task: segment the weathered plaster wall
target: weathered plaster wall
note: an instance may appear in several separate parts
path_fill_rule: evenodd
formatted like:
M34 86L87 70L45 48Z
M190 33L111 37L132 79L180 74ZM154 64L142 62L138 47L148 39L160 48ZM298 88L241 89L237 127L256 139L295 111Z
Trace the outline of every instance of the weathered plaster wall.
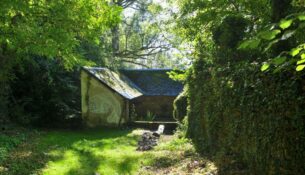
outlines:
M166 121L174 120L172 116L173 110L173 102L175 98L174 96L143 96L133 100L132 103L133 104L135 105L135 113L136 111L137 115L139 118L138 120L146 116L148 111L149 111L156 115L155 121L156 120Z
M86 72L81 70L81 81L82 103L82 116L87 126L91 127L102 126L117 126L122 123L126 122L126 105L125 101L121 96L102 84L97 80Z

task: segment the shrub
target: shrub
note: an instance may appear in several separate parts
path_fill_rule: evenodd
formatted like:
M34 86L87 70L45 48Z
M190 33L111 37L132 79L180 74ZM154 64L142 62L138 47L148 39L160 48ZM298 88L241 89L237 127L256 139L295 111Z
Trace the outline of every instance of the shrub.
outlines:
M32 60L25 62L27 69L17 68L15 70L15 75L16 77L11 84L12 90L10 108L10 116L11 120L23 125L31 125L47 127L75 127L81 124L80 117L80 95L79 74L77 70L67 71L57 60L48 60L40 57L36 57Z
M148 121L153 121L155 119L156 115L149 111L147 111L147 113L145 117L145 120Z

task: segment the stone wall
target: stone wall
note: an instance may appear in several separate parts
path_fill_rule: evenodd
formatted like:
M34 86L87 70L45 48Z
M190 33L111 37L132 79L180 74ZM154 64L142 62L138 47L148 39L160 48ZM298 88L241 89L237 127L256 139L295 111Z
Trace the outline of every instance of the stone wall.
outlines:
M127 110L126 104L127 106L126 100L118 94L102 84L98 80L91 76L85 71L81 71L81 82L82 104L82 116L85 122L88 127L105 126L118 126L118 125L126 122L127 118Z

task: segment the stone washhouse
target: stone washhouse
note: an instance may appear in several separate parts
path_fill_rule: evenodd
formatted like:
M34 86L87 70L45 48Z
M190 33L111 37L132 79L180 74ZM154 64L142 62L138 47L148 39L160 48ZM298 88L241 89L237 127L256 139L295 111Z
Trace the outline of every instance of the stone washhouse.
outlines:
M87 67L83 67L81 71L82 116L87 126L91 127L102 126L119 126L130 121L141 120L145 120L146 115L153 115L155 121L173 121L172 113L173 109L173 101L179 94L183 88L182 84L169 78L167 72L171 71L171 69L124 69L113 71L106 68Z

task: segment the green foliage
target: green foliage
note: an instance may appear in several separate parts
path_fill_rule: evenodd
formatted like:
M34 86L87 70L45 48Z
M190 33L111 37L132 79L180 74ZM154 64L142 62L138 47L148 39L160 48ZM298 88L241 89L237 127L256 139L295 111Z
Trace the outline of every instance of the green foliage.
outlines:
M67 0L49 1L44 0L28 1L17 1L5 0L1 2L0 15L0 31L1 35L0 40L0 82L1 86L0 99L1 112L0 117L7 120L8 104L12 109L10 114L14 120L23 123L31 123L36 118L43 118L45 113L53 109L55 114L63 114L62 110L67 112L67 103L75 103L73 98L69 100L61 94L61 96L53 97L54 93L59 95L59 90L72 89L71 84L68 79L64 86L65 77L54 76L58 70L58 75L65 76L69 74L63 68L71 70L77 65L90 65L94 64L90 59L99 64L96 58L101 56L95 53L95 58L92 58L89 53L92 49L84 46L96 46L100 39L100 36L106 29L119 22L120 18L121 8L114 5L109 5L109 2L105 0L71 1ZM61 87L66 86L64 89L57 88L57 83L53 81L60 81ZM37 61L36 57L45 59L44 64L40 64L44 61ZM33 92L32 86L36 88L37 93ZM52 104L53 108L47 109L51 105L46 105L47 103ZM28 90L28 92L22 91L21 87ZM44 111L38 113L39 107ZM22 71L27 78L23 79ZM83 58L89 56L89 61ZM64 103L60 100L66 98ZM35 69L30 71L29 67ZM37 74L30 75L32 72ZM49 68L49 64L53 64ZM59 116L63 118L67 116Z
M49 58L59 57L64 61L66 66L70 67L79 61L75 58L79 57L78 53L74 50L79 43L79 38L89 39L93 41L97 38L100 33L113 23L116 23L119 19L118 14L120 13L120 9L114 6L107 5L107 1L92 0L86 1L72 1L62 0L54 2L41 0L37 1L15 1L5 0L2 4L0 12L1 21L0 28L2 32L2 36L0 40L1 50L1 55L4 59L8 56L13 56L14 59L23 59L22 57L33 55L45 56Z
M182 150L187 151L191 151L191 150L195 152L195 151L190 143L190 140L186 138L176 138L174 139L169 142L162 144L155 149L160 150L164 149L162 150L176 151L180 150L180 151Z
M147 111L147 113L145 117L145 120L148 121L153 121L156 117L156 115L149 111Z
M282 19L279 24L280 28L285 29L286 29L291 26L291 25L293 21L292 19Z
M23 142L27 138L29 134L27 130L24 129L16 128L16 126L6 126L0 125L1 127L2 132L0 134L0 165L2 164L12 151L14 149ZM1 174L1 170L0 168L0 172Z
M185 89L184 88L183 93L182 91L174 101L173 106L174 107L173 114L174 119L175 119L180 122L182 122L182 121L185 117L187 113L187 90Z
M11 94L12 102L10 105L10 117L12 121L25 125L32 125L50 127L79 127L81 123L80 116L80 83L78 69L70 72L66 71L63 65L59 65L57 60L48 60L37 56L33 61L24 62L24 64L27 68L27 70L21 69L15 69L15 81L11 85Z
M261 66L261 71L265 71L271 66L267 63L266 63L264 64L263 64L262 68Z
M195 62L191 75L188 80L189 96L188 127L188 134L197 145L197 149L204 153L209 153L213 155L217 155L216 159L221 168L229 167L234 168L235 164L229 163L225 160L233 160L239 162L248 173L263 174L267 172L271 174L293 174L304 173L305 170L301 162L305 154L304 145L305 141L304 132L304 111L303 107L305 97L302 88L305 85L301 78L289 78L292 76L283 73L279 76L273 77L272 75L262 76L263 73L259 73L259 65L254 65L250 63L241 63L233 65L229 68L223 68L219 66L206 64L201 58ZM233 82L233 86L225 86L229 78ZM210 71L203 71L209 67Z
M176 81L184 82L186 79L186 71L178 70L173 70L169 72L166 73L170 76L168 77Z
M268 61L268 65L272 65L274 72L284 71L291 70L292 67L296 66L296 70L299 71L303 70L301 65L297 64L302 60L301 54L305 52L304 36L300 34L303 33L305 25L303 18L304 14L302 13L295 13L297 14L292 14L281 20L277 23L269 25L263 30L257 33L256 37L245 41L240 44L239 49L258 49L274 57ZM266 71L270 66L266 67L267 64L263 64L261 70ZM285 47L280 49L280 52L274 53L274 48ZM269 30L270 26L271 26L272 30ZM272 55L277 54L276 57Z
M213 39L218 46L226 48L235 48L239 42L243 39L247 25L248 22L244 17L235 15L230 15L226 17L225 17L220 25L216 27L214 31L213 32Z
M0 163L5 159L11 150L17 146L20 142L21 141L17 138L11 137L1 134L0 135Z
M186 85L188 90L187 95L188 106L187 115L187 135L195 144L197 149L203 154L208 154L216 160L220 174L236 174L236 171L241 170L242 174L304 174L305 170L303 164L305 153L304 145L305 141L304 99L304 72L294 72L295 64L298 71L304 70L305 66L302 55L304 51L304 33L303 14L304 8L290 6L291 0L275 1L260 0L256 1L228 1L224 0L208 1L192 1L180 0L180 12L178 16L178 30L194 47L193 58L193 65L187 73ZM272 70L278 74L271 74L269 70Z
M7 108L8 102L9 104L8 93L7 95L8 88L6 84L2 82L0 82L0 87L3 87L0 90L0 123L5 123L5 122L7 119L8 112Z
M258 48L259 45L261 41L260 39L253 39L251 40L247 40L241 43L239 47L237 48L240 49L254 49Z

